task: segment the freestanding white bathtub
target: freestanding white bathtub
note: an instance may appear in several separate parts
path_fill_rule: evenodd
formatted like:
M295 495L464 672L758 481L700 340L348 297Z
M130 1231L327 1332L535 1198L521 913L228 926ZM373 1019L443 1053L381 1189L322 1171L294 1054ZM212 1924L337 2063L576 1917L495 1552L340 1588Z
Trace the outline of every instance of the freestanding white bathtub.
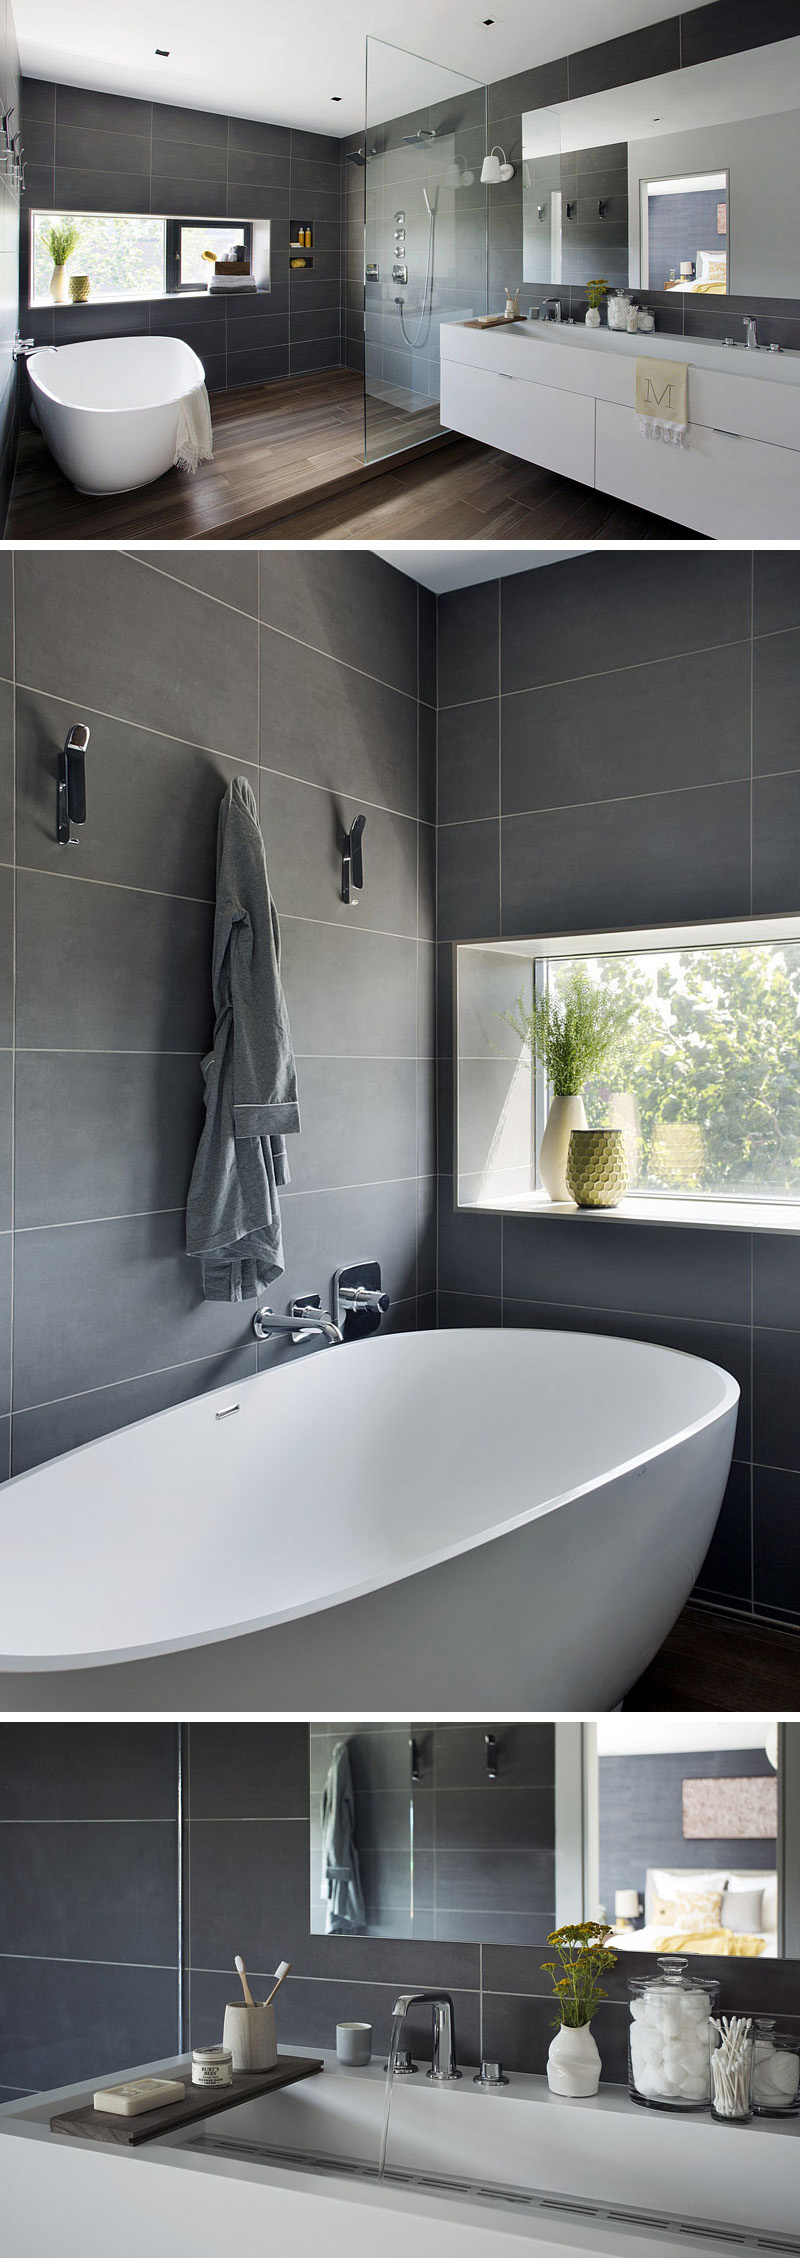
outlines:
M726 1372L704 1361L639 1342L560 1332L475 1330L391 1336L329 1349L158 1415L14 1479L0 1491L0 1709L259 1708L347 1714L367 1710L593 1710L616 1704L655 1653L690 1592L714 1530L731 1459L739 1386Z
M203 364L187 342L166 336L135 336L126 338L90 340L62 347L42 348L29 357L27 365L36 417L57 464L80 492L95 494L129 491L158 479L175 461L179 402L205 383Z

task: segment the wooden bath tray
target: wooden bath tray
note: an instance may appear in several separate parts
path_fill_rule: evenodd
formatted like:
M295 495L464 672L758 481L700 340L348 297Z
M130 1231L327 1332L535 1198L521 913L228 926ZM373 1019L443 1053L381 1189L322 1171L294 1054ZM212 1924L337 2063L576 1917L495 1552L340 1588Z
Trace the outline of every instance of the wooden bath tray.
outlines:
M465 320L461 326L483 330L496 326L511 327L514 322L525 321L529 318L521 313L510 317L501 314L482 318L473 318Z
M131 2117L97 2111L93 2106L84 2106L53 2116L50 2121L50 2132L78 2137L95 2143L134 2146L290 2085L322 2071L322 2060L285 2055L268 2071L234 2073L232 2085L222 2088L204 2088L190 2086L191 2066L186 2070L178 2063L158 2075L187 2078L186 2098Z

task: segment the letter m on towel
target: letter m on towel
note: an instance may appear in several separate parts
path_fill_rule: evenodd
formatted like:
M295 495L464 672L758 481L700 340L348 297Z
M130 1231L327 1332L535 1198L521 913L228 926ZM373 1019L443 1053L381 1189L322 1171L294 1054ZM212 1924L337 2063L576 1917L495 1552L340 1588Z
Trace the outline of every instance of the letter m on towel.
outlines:
M666 409L671 410L673 406L673 385L671 381L667 382L660 393L649 376L646 380L646 399L648 404L652 404L660 410Z

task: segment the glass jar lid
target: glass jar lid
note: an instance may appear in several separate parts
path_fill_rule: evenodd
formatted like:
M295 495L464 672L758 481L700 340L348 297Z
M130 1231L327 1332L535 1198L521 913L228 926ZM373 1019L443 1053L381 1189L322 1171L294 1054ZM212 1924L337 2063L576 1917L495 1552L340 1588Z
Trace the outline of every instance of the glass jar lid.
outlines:
M689 1965L687 1959L671 1955L658 1958L658 1972L643 1978L628 1979L628 1990L637 1997L656 1991L665 1992L669 1995L704 1993L710 2003L715 2000L720 1988L718 1980L695 1977L687 1973Z

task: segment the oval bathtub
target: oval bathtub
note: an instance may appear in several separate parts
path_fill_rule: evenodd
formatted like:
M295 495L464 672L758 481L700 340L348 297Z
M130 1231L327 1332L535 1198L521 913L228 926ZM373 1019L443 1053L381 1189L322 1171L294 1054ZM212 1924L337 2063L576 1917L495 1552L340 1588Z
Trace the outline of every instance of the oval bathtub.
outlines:
M91 494L131 491L162 476L175 462L179 402L205 383L204 366L188 343L165 335L91 340L62 347L39 349L28 358L27 365L35 410L43 434L60 469L79 491Z
M316 1354L172 1409L13 1479L0 1494L4 1533L0 1605L0 1708L271 1708L310 1711L600 1709L616 1704L658 1648L690 1593L714 1530L732 1454L739 1386L726 1372L702 1360L639 1342L562 1332L470 1330L390 1336Z

